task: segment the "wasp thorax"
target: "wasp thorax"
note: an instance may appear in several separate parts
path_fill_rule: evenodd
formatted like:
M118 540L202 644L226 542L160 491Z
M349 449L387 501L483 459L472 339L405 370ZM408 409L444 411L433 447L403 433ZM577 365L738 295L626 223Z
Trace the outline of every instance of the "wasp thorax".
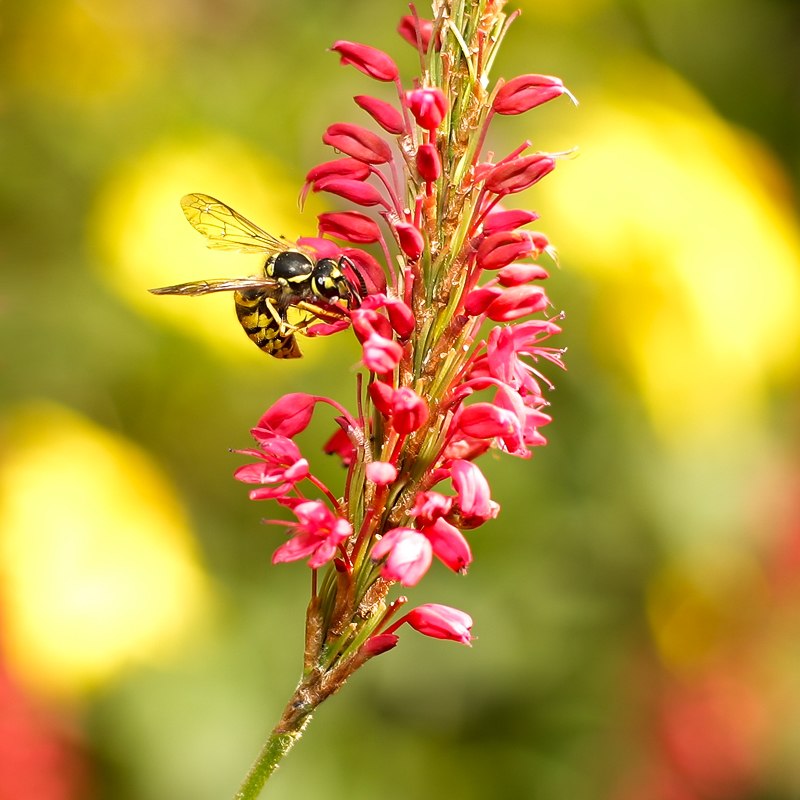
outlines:
M281 252L273 258L269 259L265 267L267 275L278 280L282 279L290 283L296 284L305 282L312 274L314 270L314 264L307 256L302 253L294 251Z

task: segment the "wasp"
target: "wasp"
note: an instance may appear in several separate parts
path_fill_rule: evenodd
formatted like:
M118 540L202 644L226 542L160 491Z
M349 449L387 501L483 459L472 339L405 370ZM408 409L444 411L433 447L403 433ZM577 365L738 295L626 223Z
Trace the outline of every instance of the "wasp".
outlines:
M344 264L348 265L358 274L351 262L344 255L339 261L329 258L314 259L286 239L274 237L219 200L201 193L191 193L182 198L181 205L188 222L205 237L209 249L230 250L267 255L262 274L252 277L202 280L148 290L153 294L196 296L217 292L232 291L238 319L247 335L260 349L274 357L284 359L302 357L294 333L301 332L316 319L333 322L347 319L347 313L335 303L340 300L348 310L360 300L359 291L344 273ZM301 312L300 319L290 323L288 317L289 308Z

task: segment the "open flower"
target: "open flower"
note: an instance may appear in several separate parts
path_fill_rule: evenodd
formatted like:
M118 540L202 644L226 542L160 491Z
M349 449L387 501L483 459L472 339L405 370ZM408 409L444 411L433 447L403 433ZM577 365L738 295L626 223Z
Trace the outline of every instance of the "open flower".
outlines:
M272 524L286 525L294 531L293 537L287 542L276 550L273 556L273 563L288 562L300 560L310 555L308 566L314 569L321 567L333 558L338 548L352 533L352 527L348 521L333 514L321 501L306 501L294 506L293 511L298 518L297 522L268 521Z

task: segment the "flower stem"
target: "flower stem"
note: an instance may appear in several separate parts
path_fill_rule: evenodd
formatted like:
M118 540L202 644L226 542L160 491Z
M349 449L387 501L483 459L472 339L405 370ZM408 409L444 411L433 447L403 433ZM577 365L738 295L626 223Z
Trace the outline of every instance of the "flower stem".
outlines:
M255 800L259 795L265 783L277 768L280 761L300 737L311 718L313 708L306 713L292 715L290 722L287 726L287 714L271 733L236 794L233 800Z

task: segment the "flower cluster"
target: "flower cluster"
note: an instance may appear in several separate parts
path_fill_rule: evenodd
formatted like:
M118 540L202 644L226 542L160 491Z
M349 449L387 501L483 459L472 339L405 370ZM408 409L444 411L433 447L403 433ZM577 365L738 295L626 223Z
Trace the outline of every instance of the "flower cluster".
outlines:
M382 603L391 582L413 587L429 569L434 555L453 571L463 573L473 558L464 533L498 515L488 483L473 459L493 447L522 458L546 441L540 429L550 422L541 385L550 385L537 368L542 359L561 366L561 351L544 344L561 329L553 319L519 320L547 310L549 302L541 283L549 274L535 259L543 253L556 254L545 235L522 227L538 219L537 212L503 207L506 197L530 188L555 168L559 154L527 153L529 141L496 163L480 154L493 115L518 115L568 92L557 77L530 74L499 84L487 95L482 76L507 25L502 15L475 33L479 58L468 59L458 41L450 49L451 68L444 72L442 48L451 39L444 14L434 22L406 16L399 32L417 47L425 69L414 89L404 90L394 61L387 54L366 45L338 40L332 49L347 63L376 81L395 84L397 104L367 95L355 96L355 101L390 138L354 124L332 124L322 140L343 155L310 170L305 191L332 193L360 207L375 208L385 225L354 209L319 216L319 235L357 245L378 243L386 264L361 249L341 248L368 290L350 316L369 376L356 419L330 399L296 394L281 398L252 430L260 449L245 452L260 460L237 471L237 479L261 486L251 491L251 499L274 499L291 509L299 521L289 524L293 537L276 552L274 562L306 559L314 570L333 560L338 577L320 603L325 647L351 622L330 616L340 608L365 610L371 639L400 603ZM311 473L292 437L306 427L319 400L337 407L339 430L326 450L339 453L349 470L346 495L340 500ZM469 643L465 614L433 605L419 608L402 618L425 634ZM307 499L299 485L305 479L329 501ZM482 341L477 338L485 320L499 322ZM477 392L490 392L490 397L471 402ZM449 480L455 495L441 492Z
M434 3L435 20L403 17L398 33L418 50L422 71L410 89L403 86L396 63L384 52L363 44L339 40L332 48L342 60L372 80L392 87L392 101L364 94L354 97L371 127L347 123L330 124L322 138L339 156L310 169L303 192L325 192L360 208L321 214L315 247L329 256L333 246L352 270L361 294L348 310L367 374L359 376L355 415L330 399L306 394L286 395L270 408L252 431L259 448L245 452L257 461L236 471L237 479L253 484L252 499L276 499L298 518L288 525L292 537L275 552L274 562L306 559L312 570L331 564L318 586L316 574L307 618L305 676L279 728L286 731L339 687L358 665L396 645L403 622L429 636L470 644L472 620L465 612L437 604L426 604L396 618L406 599L386 600L392 585L415 586L428 571L434 556L453 572L464 573L472 560L467 533L497 516L499 508L475 459L492 448L523 458L546 441L540 430L551 421L542 388L552 386L539 369L543 361L561 366L562 351L547 344L560 330L558 316L545 316L550 304L541 282L549 276L537 258L556 255L545 234L526 228L538 219L537 212L505 206L508 198L532 187L553 170L562 154L531 152L527 141L500 161L482 150L493 117L521 114L568 92L558 78L530 73L489 87L488 71L510 22L499 0L481 0L469 12L441 0ZM292 439L307 426L319 402L335 407L337 428L324 450L338 455L347 469L343 493L332 491L315 477Z

